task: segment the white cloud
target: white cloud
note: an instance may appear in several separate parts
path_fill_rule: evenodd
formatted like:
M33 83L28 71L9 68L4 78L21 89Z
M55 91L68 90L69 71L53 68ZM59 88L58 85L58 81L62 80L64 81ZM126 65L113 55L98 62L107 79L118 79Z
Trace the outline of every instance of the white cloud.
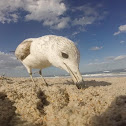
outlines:
M74 36L80 33L78 32L80 31L76 31L72 33L72 36Z
M90 48L90 50L95 51L100 50L104 47L100 46L102 47L95 46L95 47Z
M45 20L43 21L47 20L51 20L54 19L63 14L66 10L65 4L61 2L63 1L59 0L53 0L55 1L49 0L38 0L37 2L33 0L30 0L33 2L29 2L26 4L25 11L26 9L29 13L30 14L26 15L26 20L35 20L40 21Z
M126 42L123 40L119 42L121 43L119 44L124 44Z
M8 69L8 68L12 69L18 67L23 65L16 59L16 57L12 54L2 52L0 52L0 69Z
M101 71L108 70L121 69L125 69L126 67L126 55L122 55L118 56L115 56L117 57L111 56L104 58L104 60L99 60L98 62L94 60L95 61L90 62L89 64L85 66L85 70L86 68L89 72L96 71Z
M105 17L108 13L108 12L102 10L103 6L102 4L94 5L90 4L86 4L81 6L73 8L72 9L73 15L76 15L76 17L71 17L72 23L71 21L72 26L77 26L77 28L76 32L75 32L71 35L74 36L78 34L83 31L86 31L85 28L87 25L90 25L96 22L96 21L98 22L104 19ZM77 12L79 13L77 16Z
M114 60L121 60L126 59L126 55L122 55L115 57Z
M28 76L28 75L27 71L20 61L18 61L14 54L9 53L5 53L0 51L0 76L5 74L5 76L12 76L10 77L14 76L19 77Z
M101 15L100 11L98 11L102 6L103 5L99 4L101 6L93 6L90 4L86 4L86 5L78 7L73 10L75 12L77 10L81 12L82 13L83 13L81 17L74 19L73 24L74 25L82 25L83 26L91 24L95 22L96 21L103 19L106 14L103 10L102 14Z
M91 62L88 64L89 66L94 65L103 65L107 63L108 62Z
M74 20L73 25L80 25L84 26L85 25L92 24L96 19L97 18L92 16L88 17L84 16L86 17L84 17L77 19Z
M83 11L84 15L88 15L86 16L93 15L98 15L97 9L101 7L95 6L90 5L92 4L85 4L85 5L78 7L75 8L74 11L78 10Z
M116 32L112 35L117 35L121 33L119 30L118 32Z
M122 25L118 28L119 30L112 35L118 35L118 34L126 32L126 25Z
M126 59L126 55L121 55L119 56L115 56L117 57L112 56L106 57L105 60L107 61L111 61L122 60Z
M49 20L51 21L48 20L44 21L43 25L48 26L49 26L54 29L62 29L68 27L68 23L70 20L70 18L68 17L62 17L61 19L55 18L53 21Z
M86 31L85 27L81 26L82 27L78 27L78 29L72 33L72 37L74 37L81 32L85 32L83 31L87 32Z
M22 7L22 3L21 0L4 0L0 1L0 22L5 23L5 22L9 23L12 22L16 22L19 17L18 16L17 12L16 11L20 8Z
M68 26L68 21L69 23L70 19L69 17L64 17L66 18L62 18L57 27L59 29L60 29L64 28Z
M96 21L101 20L105 17L106 13L107 12L101 11L98 10L103 8L101 4L97 5L94 6L90 4L86 4L82 6L74 8L75 9L67 8L64 2L64 0L3 0L1 1L0 2L0 22L4 23L17 22L20 18L22 19L24 18L25 21L29 21L32 20L41 22L44 26L48 26L53 29L61 29L66 28L69 26L74 26L78 25L81 27L92 24L93 23ZM25 17L22 17L22 11L24 11L27 13L23 16ZM74 14L70 15L68 14L67 11L70 11ZM78 17L76 14L76 18L74 13L78 13ZM78 31L81 31L82 29L78 27L79 28ZM70 23L71 21L71 25Z
M20 16L17 12L19 9L25 11L29 13L25 16L25 19L26 21L33 20L39 21L44 23L44 25L50 26L50 25L55 28L57 27L57 29L65 28L70 19L63 17L65 18L60 17L66 12L67 9L65 5L62 1L63 0L4 0L0 1L0 22L4 23L6 22L8 23L13 22L17 22Z

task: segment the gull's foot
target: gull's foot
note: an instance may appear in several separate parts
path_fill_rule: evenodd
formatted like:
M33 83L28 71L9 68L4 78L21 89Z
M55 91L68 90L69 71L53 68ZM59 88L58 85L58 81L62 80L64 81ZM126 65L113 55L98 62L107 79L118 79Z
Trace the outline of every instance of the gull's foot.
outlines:
M45 84L47 87L50 86L46 83Z
M86 88L85 82L83 80L82 82L76 83L76 85L78 89L82 89Z

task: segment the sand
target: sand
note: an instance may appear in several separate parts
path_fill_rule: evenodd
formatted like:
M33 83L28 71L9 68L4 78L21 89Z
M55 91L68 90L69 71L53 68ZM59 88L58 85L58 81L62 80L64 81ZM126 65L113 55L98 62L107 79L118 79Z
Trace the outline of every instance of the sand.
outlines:
M78 89L72 82L71 78L46 78L46 80L49 85L48 87L44 86L42 82L41 78L36 78L35 81L38 87L32 87L32 81L28 78L20 78L0 77L0 126L126 126L126 77L122 77L100 78L88 78L84 79L85 81L86 87L82 89Z

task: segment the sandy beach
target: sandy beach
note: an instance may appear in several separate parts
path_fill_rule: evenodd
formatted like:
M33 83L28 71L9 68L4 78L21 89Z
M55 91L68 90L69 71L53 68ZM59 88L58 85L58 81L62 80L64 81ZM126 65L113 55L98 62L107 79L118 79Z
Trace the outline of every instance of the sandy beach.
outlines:
M34 78L37 85L36 87L32 87L32 81L28 78L20 78L0 77L0 126L126 126L126 77L120 77L98 78L84 78L86 87L82 89L78 89L72 82L71 78L46 78L46 80L49 85L48 87L44 86L42 82L41 78Z

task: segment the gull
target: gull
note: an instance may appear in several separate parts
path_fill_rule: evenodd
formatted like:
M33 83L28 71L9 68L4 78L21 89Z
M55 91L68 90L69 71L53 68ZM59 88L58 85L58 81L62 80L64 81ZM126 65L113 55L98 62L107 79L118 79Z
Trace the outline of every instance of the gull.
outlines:
M74 42L66 38L61 36L51 35L47 35L37 38L30 38L25 40L21 43L18 46L15 51L15 56L18 57L16 58L22 62L22 63L26 68L34 84L36 84L35 83L32 76L32 69L39 69L39 73L44 83L47 85L46 81L45 80L42 75L42 69L52 66L54 66L63 69L68 72L71 76L78 89L80 89L82 84L84 84L84 82L79 70L80 55L79 51L75 45Z

